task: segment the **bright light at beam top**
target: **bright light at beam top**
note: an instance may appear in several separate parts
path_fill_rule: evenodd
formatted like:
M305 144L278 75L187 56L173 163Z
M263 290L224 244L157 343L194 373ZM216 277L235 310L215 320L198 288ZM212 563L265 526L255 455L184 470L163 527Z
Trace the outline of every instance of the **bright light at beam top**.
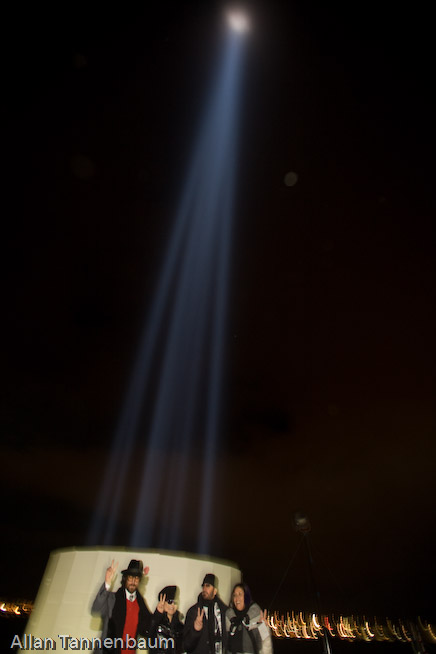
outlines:
M231 10L227 12L227 19L231 29L235 31L241 33L249 31L249 21L247 15L241 11L235 10Z

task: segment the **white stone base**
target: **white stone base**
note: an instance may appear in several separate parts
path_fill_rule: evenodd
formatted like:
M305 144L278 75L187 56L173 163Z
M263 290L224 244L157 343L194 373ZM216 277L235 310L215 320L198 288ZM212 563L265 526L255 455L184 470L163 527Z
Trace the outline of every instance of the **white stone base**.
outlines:
M159 591L167 585L176 585L180 588L179 608L183 616L197 600L205 573L214 573L219 579L219 594L225 603L229 602L232 586L241 579L241 573L236 564L228 561L181 552L161 550L136 550L124 548L97 548L69 548L55 551L51 553L26 630L28 647L31 642L33 649L22 649L21 651L49 650L50 641L46 641L46 646L38 649L38 641L33 641L29 637L42 639L51 638L56 644L56 652L74 651L66 648L67 639L61 639L59 635L67 635L77 638L95 638L101 635L101 618L91 615L91 606L99 588L104 580L106 570L113 558L119 564L112 589L118 590L121 580L121 570L126 569L131 559L142 560L144 565L150 568L149 575L142 579L139 589L152 613L156 609ZM80 652L93 650L81 647Z

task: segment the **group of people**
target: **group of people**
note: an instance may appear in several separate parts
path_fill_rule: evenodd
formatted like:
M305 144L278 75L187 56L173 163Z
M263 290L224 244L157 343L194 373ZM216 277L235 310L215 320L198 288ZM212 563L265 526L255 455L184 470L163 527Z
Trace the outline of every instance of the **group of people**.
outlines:
M95 650L96 654L104 651L125 654L132 651L128 644L139 635L167 643L171 637L176 654L272 654L272 639L270 630L267 624L266 615L252 599L248 586L244 583L237 583L232 590L229 607L218 596L218 581L215 575L210 573L205 575L197 602L187 612L185 624L177 607L177 586L167 586L160 591L155 611L152 615L138 589L142 576L150 571L138 560L132 560L122 574L121 585L117 592L111 592L111 586L118 566L113 562L106 572L104 583L99 590L92 606L92 613L98 613L103 619L102 640L114 645ZM165 647L152 646L155 652L171 652ZM122 647L116 646L122 637Z

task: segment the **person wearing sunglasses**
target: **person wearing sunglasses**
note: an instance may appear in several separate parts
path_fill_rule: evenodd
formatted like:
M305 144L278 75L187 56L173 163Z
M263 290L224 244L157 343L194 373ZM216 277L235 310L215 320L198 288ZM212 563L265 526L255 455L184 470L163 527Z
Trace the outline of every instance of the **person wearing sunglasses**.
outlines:
M149 644L154 645L153 650L158 653L162 652L180 654L182 650L182 642L184 625L182 621L182 617L177 608L177 602L176 598L177 590L177 586L167 586L160 591L158 598L158 603L154 614L152 617L149 632Z

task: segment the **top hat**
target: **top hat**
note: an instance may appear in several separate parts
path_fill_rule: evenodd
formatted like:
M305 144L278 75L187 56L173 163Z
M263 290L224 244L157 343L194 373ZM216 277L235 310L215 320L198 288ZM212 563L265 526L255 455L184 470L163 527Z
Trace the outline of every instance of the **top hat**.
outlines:
M143 562L139 560L131 560L126 570L122 570L122 574L127 576L131 576L142 577L143 573Z

